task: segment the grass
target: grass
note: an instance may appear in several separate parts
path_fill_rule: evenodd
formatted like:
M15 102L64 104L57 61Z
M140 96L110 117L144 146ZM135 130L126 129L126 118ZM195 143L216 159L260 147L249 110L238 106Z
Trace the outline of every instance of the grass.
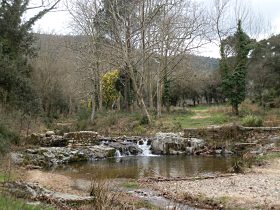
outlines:
M135 189L139 188L139 184L135 182L131 181L123 183L123 187L127 188L128 189Z
M220 125L229 122L229 117L225 116L227 115L217 113L213 113L208 116L201 116L201 118L192 118L195 116L194 114L190 115L172 116L167 116L164 120L168 121L172 121L173 123L177 123L181 125L182 128L189 128L204 127L212 125Z
M274 159L276 159L280 158L280 152L276 152L272 153L269 153L265 155L261 156L257 156L255 160L256 163L260 165L264 164L265 163Z
M20 200L12 198L5 196L4 196L0 194L0 209L7 210L54 210L54 209L49 207L45 207L41 205L36 206L32 205L26 204L26 201L22 200Z
M5 181L5 177L0 171L0 183Z
M158 210L160 209L149 202L150 201L144 200L140 200L134 204L134 209L143 209L141 208L146 209L154 210Z
M146 125L143 120L140 110L129 113L109 110L110 111L97 112L97 118L94 123L90 123L89 118L90 114L89 110L81 112L77 116L76 122L70 130L93 130L98 132L103 135L110 135L114 136L127 135L148 135L146 136L153 135L158 132L178 132L185 128L195 128L206 127L214 125L222 125L228 123L232 123L241 124L243 118L248 115L253 115L263 120L263 126L280 126L280 110L274 109L266 110L247 101L240 105L240 116L236 117L231 114L231 107L228 105L200 105L193 107L186 108L180 107L173 107L169 113L163 111L162 116L158 119L154 110L150 112L152 119L152 125Z

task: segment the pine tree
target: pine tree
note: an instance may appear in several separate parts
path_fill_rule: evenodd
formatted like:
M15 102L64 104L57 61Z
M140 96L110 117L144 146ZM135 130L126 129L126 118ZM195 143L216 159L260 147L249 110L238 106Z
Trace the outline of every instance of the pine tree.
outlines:
M229 37L222 41L220 49L221 58L220 63L220 71L222 79L222 83L223 91L226 97L229 101L232 107L232 111L235 115L239 115L238 107L241 102L245 100L246 92L246 79L248 59L248 55L252 47L252 41L246 33L242 29L241 25L241 21L239 19L238 23L237 30L233 37ZM234 53L229 57L227 57L227 51L229 47Z

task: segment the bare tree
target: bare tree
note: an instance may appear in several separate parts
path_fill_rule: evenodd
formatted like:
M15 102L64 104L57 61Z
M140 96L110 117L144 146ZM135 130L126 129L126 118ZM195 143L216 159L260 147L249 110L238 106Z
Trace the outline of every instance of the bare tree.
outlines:
M88 45L93 47L92 55L87 55L92 62L98 63L103 66L120 69L126 74L131 82L136 99L145 117L151 123L151 118L146 105L145 93L148 94L149 107L153 107L153 82L151 78L156 78L157 112L160 117L162 102L161 103L163 79L171 77L180 62L190 53L209 42L208 35L209 31L206 26L209 23L201 6L191 0L134 0L129 2L121 0L111 0L95 1L81 1L75 4L73 9L69 9L77 28L81 28L82 33L88 41ZM101 39L97 39L99 31ZM95 68L94 72L101 72ZM98 42L99 48L95 48ZM99 77L95 73L94 78ZM101 54L103 59L98 58ZM88 68L86 71L90 72Z

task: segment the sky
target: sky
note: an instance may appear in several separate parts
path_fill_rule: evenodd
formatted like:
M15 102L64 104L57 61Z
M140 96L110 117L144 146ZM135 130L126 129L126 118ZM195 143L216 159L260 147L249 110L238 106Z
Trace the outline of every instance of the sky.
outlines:
M33 30L35 32L45 33L60 34L70 34L72 30L71 29L71 16L67 11L63 10L64 6L64 2L61 2L58 8L58 11L48 13L40 20L34 25ZM262 15L266 19L270 21L271 26L271 30L268 34L280 34L280 14L279 10L280 6L280 0L242 0L247 3L248 3L255 12ZM199 54L204 56L215 57L219 57L219 51L218 47L212 44L213 45L208 45L202 49L201 49ZM37 12L35 11L27 13L26 18L30 17ZM32 0L31 3L35 5L41 0ZM210 0L196 0L198 1L206 3L206 4L210 2Z

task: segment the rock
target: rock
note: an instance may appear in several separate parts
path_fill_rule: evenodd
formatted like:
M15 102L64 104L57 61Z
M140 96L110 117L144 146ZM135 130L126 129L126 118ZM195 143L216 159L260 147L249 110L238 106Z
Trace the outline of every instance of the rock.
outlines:
M53 131L48 131L47 133L43 135L44 134L34 134L36 133L31 134L31 136L27 138L28 142L34 145L38 145L44 147L64 147L68 145L68 140L63 138L62 136L56 135L55 135Z
M31 154L36 154L38 152L36 150L32 149L28 149L25 151Z
M189 140L190 146L196 149L203 147L205 145L205 141L202 139L194 138L190 138Z
M73 132L65 133L63 137L66 139L73 139L78 141L81 140L79 141L84 141L97 140L98 134L97 132L91 131L81 131L77 132Z
M193 147L186 147L186 154L188 155L192 155L194 150Z
M264 150L270 150L274 148L275 148L276 144L275 146L275 143L270 143L272 144L268 144L264 146Z
M41 187L36 184L20 182L6 182L4 185L5 190L18 198L22 198L35 200L38 201L38 200L47 201L51 203L58 203L75 204L88 203L90 202L95 198L91 196L81 196L56 192L46 189Z
M51 152L44 152L43 155L47 158L52 159L50 158L55 158L55 155Z
M45 135L47 137L52 137L50 136L55 135L55 132L53 131L47 131Z
M94 158L97 159L108 158L113 157L115 156L115 152L116 152L115 148L107 146L95 146L88 148L93 152L95 156Z
M222 149L217 149L216 151L215 149L215 154L222 154Z
M262 147L258 147L260 148L256 148L255 150L250 151L251 154L260 155L265 153L265 149Z
M50 198L53 200L60 201L58 202L70 204L84 203L88 203L93 200L93 197L91 196L81 196L69 194L62 193L56 192L52 194L51 194Z
M32 133L30 137L30 139L28 143L35 144L33 145L37 145L41 142L40 141L42 135L41 134L33 133Z
M226 155L230 155L235 154L233 152L226 149L222 149L222 153L220 154Z
M151 144L151 148L154 154L170 154L171 150L179 151L184 151L186 146L187 146L188 139L187 138L183 138L179 133L157 133Z
M45 137L41 138L40 145L40 146L47 147L64 147L68 145L68 140L64 138L61 136L55 135L50 136L52 137Z
M153 153L158 154L193 154L195 150L197 150L205 146L205 141L201 139L193 138L185 138L179 133L157 133L155 139L151 142L152 148Z
M269 139L269 141L273 143L277 143L275 144L280 143L280 136L276 136Z
M185 154L185 152L183 151L179 151L171 149L169 151L170 156L171 155L178 155Z
M130 142L112 142L107 144L109 145L107 146L112 147L118 150L119 150L122 155L137 155L142 153L142 151L138 146L136 143Z
M42 147L35 149L31 151L27 149L27 150L16 153L11 153L11 158L14 163L21 165L32 165L36 166L49 167L55 165L64 164L72 162L86 161L111 157L114 157L115 149L111 147L105 146L89 146L87 147L74 148L54 147Z
M18 165L19 165L23 164L24 160L23 155L18 153L12 152L11 154L10 152L10 157L12 162Z

